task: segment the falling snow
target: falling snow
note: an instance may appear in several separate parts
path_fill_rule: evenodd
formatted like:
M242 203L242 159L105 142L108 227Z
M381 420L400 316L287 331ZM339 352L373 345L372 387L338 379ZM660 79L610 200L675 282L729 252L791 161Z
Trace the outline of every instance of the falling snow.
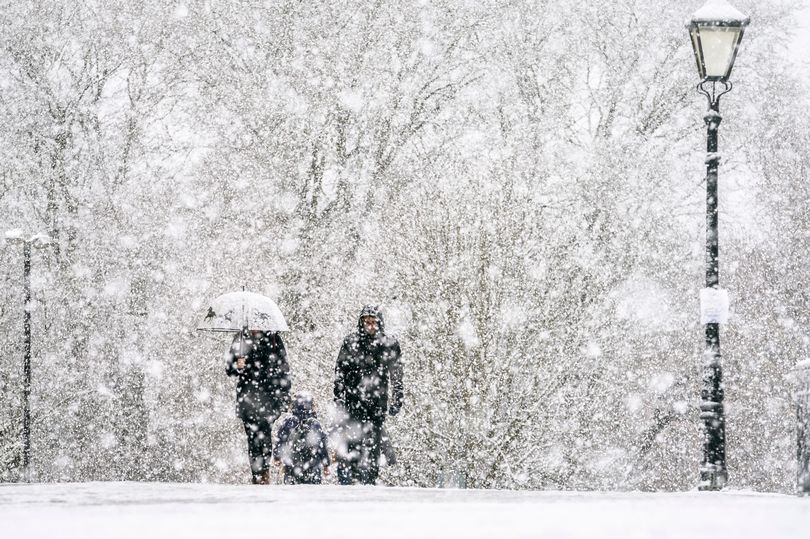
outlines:
M657 0L421 2L211 2L5 1L0 10L0 269L0 481L21 479L23 253L13 240L44 231L53 242L32 252L32 471L35 481L132 481L245 483L248 479L243 428L233 413L234 387L222 370L232 336L196 332L211 298L244 288L273 298L290 327L284 335L294 388L311 392L325 426L335 421L332 388L336 355L363 304L381 305L403 349L406 405L386 423L398 460L383 469L378 484L401 487L457 486L525 490L682 491L695 487L702 444L700 414L703 335L699 304L704 281L706 102L695 90L697 74L683 20L704 3ZM793 2L740 0L734 6L752 18L734 69L734 90L722 98L720 197L721 284L731 298L722 332L730 488L791 494L796 479L795 418L790 372L810 355L810 212L810 118L806 74L771 56L793 41L780 27L797 12Z

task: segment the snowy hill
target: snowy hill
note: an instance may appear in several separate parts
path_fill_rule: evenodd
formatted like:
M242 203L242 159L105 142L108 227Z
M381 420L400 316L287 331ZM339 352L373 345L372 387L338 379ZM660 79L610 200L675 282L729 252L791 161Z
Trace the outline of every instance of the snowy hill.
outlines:
M128 538L193 537L197 539L229 537L331 538L346 537L425 538L510 538L514 537L551 538L714 538L720 535L735 538L805 538L809 500L789 496L746 492L700 493L609 493L493 491L350 487L262 487L201 484L77 483L70 484L0 485L0 517L5 538Z

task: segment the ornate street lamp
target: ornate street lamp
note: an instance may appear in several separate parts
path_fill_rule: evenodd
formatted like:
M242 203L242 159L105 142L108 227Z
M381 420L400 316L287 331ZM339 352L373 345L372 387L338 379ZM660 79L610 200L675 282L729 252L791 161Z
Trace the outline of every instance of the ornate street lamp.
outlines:
M749 23L749 18L737 10L725 0L710 0L694 14L688 26L700 77L703 81L714 81L727 82L729 78L745 28Z
M720 349L720 323L724 323L727 316L727 296L719 285L718 198L717 184L720 156L717 152L718 140L718 128L722 118L719 111L719 98L733 88L729 78L745 28L749 22L749 18L730 5L726 0L708 0L706 4L694 14L688 25L700 79L698 90L708 98L709 109L704 118L707 128L706 186L707 190L706 225L706 283L701 295L702 322L705 326L705 347L703 357L703 386L701 394L700 416L704 424L704 443L703 460L700 470L700 490L720 490L727 482L725 439L724 390Z
M23 456L22 461L24 478L26 482L31 482L30 456L31 452L30 436L31 432L30 407L31 377L31 325L30 306L31 298L30 285L31 247L38 248L44 248L52 242L47 234L36 234L26 238L20 229L6 231L5 236L6 243L22 245L23 249L23 284L24 296L23 307L24 354L23 363Z

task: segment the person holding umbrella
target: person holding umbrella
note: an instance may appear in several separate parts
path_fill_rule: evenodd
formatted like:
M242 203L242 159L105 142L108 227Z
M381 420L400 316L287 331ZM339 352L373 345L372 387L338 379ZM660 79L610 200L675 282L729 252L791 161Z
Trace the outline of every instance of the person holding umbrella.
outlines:
M226 356L226 374L236 379L236 412L243 424L247 439L252 483L257 484L269 484L270 469L273 456L271 434L274 421L289 407L291 383L290 371L285 347L279 332L288 330L287 324L275 303L266 296L244 291L224 294L213 300L203 321L197 330L206 331L237 333Z
M236 409L238 417L242 420L247 438L249 455L253 484L269 484L270 467L273 455L271 438L273 423L289 406L291 382L285 347L278 332L266 332L253 330L235 337L226 362L226 374L237 378L236 392L237 400Z

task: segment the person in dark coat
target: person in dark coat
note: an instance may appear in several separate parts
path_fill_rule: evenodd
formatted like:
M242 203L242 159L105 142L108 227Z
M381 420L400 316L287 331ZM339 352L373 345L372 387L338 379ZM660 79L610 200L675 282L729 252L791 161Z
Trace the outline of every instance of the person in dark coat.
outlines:
M291 382L285 347L279 334L275 332L250 331L236 336L229 352L226 364L226 373L237 378L236 391L236 413L243 423L247 438L252 480L253 484L269 484L269 473L272 456L272 445L271 436L273 423L289 405Z
M312 397L305 393L297 393L294 398L292 406L292 416L287 418L279 429L277 442L274 453L274 458L282 465L285 484L320 484L322 480L322 475L328 475L330 462L327 436L318 420L314 409Z
M335 372L334 397L340 419L339 432L340 443L337 453L337 473L340 484L351 484L358 481L364 484L374 484L379 474L380 453L382 448L383 427L386 414L396 415L402 406L404 397L403 382L403 371L400 346L396 338L385 333L384 318L379 308L365 305L360 314L357 330L345 337L338 356ZM392 398L389 404L389 389Z

